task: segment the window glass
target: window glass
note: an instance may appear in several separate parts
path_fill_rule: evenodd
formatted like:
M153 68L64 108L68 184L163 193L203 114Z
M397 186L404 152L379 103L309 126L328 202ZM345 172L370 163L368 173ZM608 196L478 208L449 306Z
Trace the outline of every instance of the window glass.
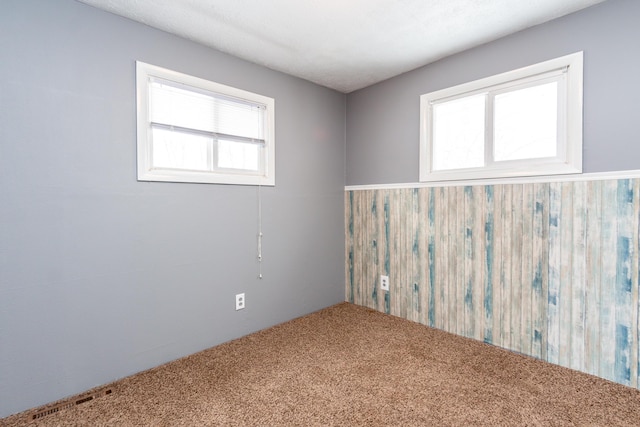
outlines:
M452 180L580 173L582 168L582 52L580 52L527 67L422 95L420 99L420 181Z
M158 67L137 62L138 110L138 180L150 181L194 182L253 185L275 185L274 99Z
M553 157L557 156L557 139L558 129L557 110L558 98L557 81L512 91L496 95L494 106L494 161L501 161L521 159Z
M153 164L153 168L181 169L185 170L204 171L210 170L209 161L209 147L211 143L211 138L200 135L189 134L163 129L153 129L153 141L152 146Z
M485 105L485 96L481 94L436 104L433 109L434 124L433 137L433 170L441 170L480 167L484 165Z
M260 169L261 147L257 144L243 143L232 141L218 140L218 161L221 168L244 170L258 172Z

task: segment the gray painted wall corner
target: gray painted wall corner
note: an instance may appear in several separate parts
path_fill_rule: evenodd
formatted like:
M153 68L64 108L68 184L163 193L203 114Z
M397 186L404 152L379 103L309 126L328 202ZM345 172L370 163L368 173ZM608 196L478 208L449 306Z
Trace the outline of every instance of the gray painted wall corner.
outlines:
M0 409L0 417L62 398L342 301L344 297L343 227L345 95L263 68L71 0L6 0L0 7L0 132ZM276 101L277 187L263 189L263 280L257 279L257 187L136 182L135 63L136 59L273 97ZM235 312L234 294L246 292L247 309Z

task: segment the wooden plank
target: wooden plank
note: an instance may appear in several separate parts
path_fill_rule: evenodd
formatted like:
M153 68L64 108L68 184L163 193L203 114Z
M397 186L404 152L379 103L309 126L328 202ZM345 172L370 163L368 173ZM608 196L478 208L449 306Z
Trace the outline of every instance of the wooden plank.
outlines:
M561 256L560 216L562 204L562 183L549 183L549 235L548 239L549 245L548 289L547 320L547 361L557 364L559 363L560 331L560 278Z
M632 221L633 227L632 232L634 253L632 259L632 304L631 308L632 312L632 326L631 359L630 363L631 367L631 386L638 388L640 385L639 377L640 373L640 354L639 335L640 331L639 324L639 288L639 254L638 250L640 246L640 179L637 178L632 180L633 190L633 206Z
M513 235L512 231L513 217L513 185L504 185L504 208L502 212L503 231L502 240L503 244L502 249L501 281L502 295L501 305L502 309L502 339L501 346L508 349L512 349L511 337L512 335L511 327L512 301L512 258Z
M369 231L369 240L371 255L371 263L370 280L372 281L371 298L371 307L377 310L380 310L381 291L379 284L379 279L381 274L380 265L380 259L381 251L380 244L379 209L379 204L380 190L372 190L370 196L368 229Z
M493 291L494 275L493 277L494 267L494 211L495 207L494 202L494 186L488 185L484 187L485 200L484 237L484 247L485 249L483 283L483 313L484 317L483 321L484 329L482 336L483 341L489 343L493 343L493 330L494 326L493 315L494 296Z
M409 320L413 320L413 301L414 297L413 260L414 230L413 221L413 189L408 188L403 191L403 209L402 213L403 229L403 235L402 260L403 280L400 284L404 295L403 302L401 309L401 317Z
M411 314L410 320L416 322L420 322L421 315L422 311L421 306L421 292L423 280L422 277L422 269L420 268L422 255L422 243L420 239L422 232L420 225L420 205L419 190L413 187L409 192L411 208L411 220L409 228L409 237L411 245L411 268L409 271L409 284L411 287L411 307L408 309Z
M447 238L446 251L447 265L446 270L443 275L446 279L443 283L444 307L446 311L444 319L444 329L453 333L457 333L456 304L456 295L455 288L458 275L458 269L455 248L457 216L459 207L456 202L456 187L452 187L447 190L446 201L448 208L446 213L447 217Z
M390 257L390 287L390 315L399 316L399 303L402 297L400 290L401 272L400 268L401 264L400 259L401 255L401 223L399 219L399 215L401 207L401 192L398 190L392 190L390 193L390 233L391 250Z
M533 339L532 326L532 298L534 282L532 259L533 255L533 216L534 212L533 199L533 184L524 184L522 187L522 233L521 266L521 322L519 331L521 338L521 345L520 350L523 354L532 355L532 343Z
M354 244L354 290L353 294L354 304L363 305L363 301L360 297L362 262L361 231L360 222L361 224L360 200L362 191L355 191L353 201L353 210L354 232L353 236Z
M560 249L561 253L560 276L559 306L560 324L560 338L559 359L558 363L562 366L571 367L571 334L572 282L572 225L573 214L572 199L573 183L569 182L562 182L562 202L560 217Z
M533 197L532 264L533 272L531 313L532 323L532 341L531 356L546 359L546 339L547 333L546 328L547 324L546 309L548 290L548 224L549 186L545 183L536 183L533 187Z
M586 224L586 263L585 292L585 371L594 375L600 375L600 353L601 349L600 334L600 302L602 274L602 261L601 257L602 239L601 227L602 219L602 181L589 181L587 185L586 204L587 213Z
M345 258L345 279L346 283L345 292L345 300L354 304L354 243L353 202L354 191L347 191L345 194Z
M503 193L504 185L495 185L493 188L493 202L494 206L493 225L493 278L492 290L493 298L493 316L492 339L491 343L497 345L502 345L502 326L503 322L502 295L502 288L501 284L503 281L502 259L508 255L503 252L503 215L504 209Z
M375 229L377 254L376 259L376 273L379 279L381 274L386 274L385 265L386 240L385 233L385 215L384 208L385 190L376 190L375 195ZM382 291L377 282L377 292L376 309L379 311L384 312L385 300L385 291Z
M436 189L432 187L428 189L428 214L427 216L428 232L427 240L428 244L428 294L428 300L427 305L428 309L427 320L427 324L431 327L435 327L435 305L436 299L435 295L436 281L436 259L435 255L436 243L436 231L435 218L436 208L435 204L436 194Z
M571 290L571 344L570 365L572 369L584 371L585 367L585 299L586 241L586 209L585 205L586 191L586 182L575 182L571 185L573 190L572 207L572 240L570 249L572 255Z
M454 231L455 239L451 242L453 255L456 261L456 267L457 271L455 283L453 285L453 291L455 295L455 303L453 307L453 314L456 324L456 332L460 335L464 335L465 329L464 307L465 285L465 267L464 263L465 251L465 229L466 225L465 220L465 192L464 187L459 186L455 188L456 220Z
M617 180L608 180L602 182L602 218L601 229L602 237L601 258L600 317L600 339L601 343L600 364L600 375L604 378L615 381L615 370L616 330L615 323L616 309L615 304L616 270L617 247L616 243L617 235Z
M472 288L473 300L473 320L472 337L478 340L482 341L484 337L484 276L486 252L485 241L485 186L473 186L474 202L474 215L472 220L473 226L473 269L475 275Z
M513 194L512 211L512 231L511 266L511 290L512 300L510 333L511 339L511 344L510 348L518 352L522 352L522 343L523 339L521 326L522 322L522 292L523 286L522 282L523 232L523 184L514 184L512 187Z
M408 279L410 244L407 240L408 217L411 211L408 205L407 194L410 189L402 189L396 192L397 198L396 210L397 232L397 238L396 279L396 316L403 318L407 318L408 314L407 307L409 303L409 283Z
M369 251L369 238L368 229L369 217L368 213L369 207L369 190L363 190L359 192L360 214L358 220L359 235L361 240L360 253L360 292L362 305L369 307L371 306L372 301L370 297L371 293L371 284L369 279L370 261L368 257Z
M389 276L389 292L391 299L391 314L395 316L400 316L400 310L399 308L402 297L401 287L400 285L402 274L402 238L403 236L401 228L402 223L399 218L402 207L402 190L392 190L389 198L391 209L389 214L391 229L391 270Z
M368 252L367 256L369 268L367 275L369 286L370 307L378 310L379 304L378 300L380 295L379 280L380 275L379 270L378 223L377 215L378 211L377 201L378 195L378 190L369 190L367 198L367 236Z
M359 276L358 291L359 299L362 305L368 306L369 302L369 286L367 273L369 261L366 256L368 247L368 237L366 232L367 228L367 195L368 191L359 191L358 198L358 211L357 224L359 240L358 238L359 266Z
M617 216L618 220L617 237L616 275L615 297L616 315L615 321L616 325L615 381L627 385L631 385L631 366L632 324L632 259L634 255L633 240L633 221L638 219L633 218L633 191L630 179L620 179L617 184Z
M441 249L442 221L439 214L441 209L441 188L431 188L432 196L431 205L432 215L429 219L431 229L433 233L430 245L432 249L429 262L431 263L430 276L431 287L430 291L429 326L436 328L440 328L439 324L438 315L439 311L438 302L440 295L439 288L441 281L440 272L442 268L439 253Z
M435 327L446 330L445 318L446 314L446 307L444 303L446 297L444 291L447 285L448 248L448 217L447 213L448 193L448 187L441 187L436 190L436 218L437 224L436 226L438 239L435 254L436 259L435 314Z
M390 191L386 189L383 193L383 204L382 229L383 231L382 236L384 252L383 267L383 274L389 276L391 271L391 231L390 216L391 204ZM384 291L382 305L382 311L388 314L391 310L390 291Z
M450 257L449 248L451 244L451 231L450 216L451 206L449 206L449 197L454 188L447 188L442 194L442 208L438 214L442 216L442 226L444 233L442 237L442 244L439 252L442 257L442 263L443 267L440 274L442 278L440 282L440 297L437 304L440 308L440 328L448 332L456 332L451 330L449 322L449 300L450 274L453 262L456 262Z
M424 189L416 189L417 204L416 235L418 250L417 260L414 269L415 280L419 288L418 291L417 309L418 311L417 322L426 325L428 313L428 223L428 200L429 190Z
M473 293L476 276L476 272L474 268L474 226L473 222L475 218L476 205L474 200L473 187L467 185L464 189L465 229L464 240L465 253L464 262L464 288L465 290L463 303L464 311L464 329L462 335L469 337L474 337L474 297Z
M406 281L407 259L406 224L407 207L406 198L407 188L394 191L395 200L394 209L392 212L393 222L395 228L394 239L394 253L392 256L392 269L395 273L394 278L390 283L394 290L392 297L393 314L402 318L406 318L407 289L408 285Z
M366 306L368 305L368 286L366 274L368 260L366 259L367 247L366 224L366 198L367 190L358 191L357 201L358 199L358 214L356 218L356 226L358 233L358 293L360 304Z
M448 269L450 264L449 253L449 247L452 243L451 229L448 212L452 208L449 206L450 194L453 188L449 186L443 194L443 204L446 206L442 213L444 217L444 225L445 235L442 242L444 243L442 252L444 269L443 267L442 275L443 279L441 287L441 297L440 304L442 309L441 314L442 328L447 331L451 332L455 332L450 329L449 320L449 291L451 287L448 275Z
M478 340L483 340L484 336L484 277L486 252L485 241L485 186L473 186L475 208L473 220L473 269L475 273L472 290L473 294L473 337Z

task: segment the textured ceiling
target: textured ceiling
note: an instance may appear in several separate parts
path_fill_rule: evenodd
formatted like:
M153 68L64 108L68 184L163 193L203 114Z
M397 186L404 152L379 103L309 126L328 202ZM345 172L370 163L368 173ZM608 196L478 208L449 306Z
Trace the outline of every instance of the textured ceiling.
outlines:
M85 3L206 45L249 61L347 93L362 88L453 54L604 1L600 0L78 0Z

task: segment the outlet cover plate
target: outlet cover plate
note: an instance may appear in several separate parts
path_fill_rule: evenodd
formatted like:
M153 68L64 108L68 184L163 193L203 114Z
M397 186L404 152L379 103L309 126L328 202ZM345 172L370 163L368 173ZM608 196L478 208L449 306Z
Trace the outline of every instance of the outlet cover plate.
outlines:
M245 294L243 293L236 295L236 311L239 310L244 309L245 307Z
M381 290L388 291L389 291L389 276L381 275L380 278L380 286Z

